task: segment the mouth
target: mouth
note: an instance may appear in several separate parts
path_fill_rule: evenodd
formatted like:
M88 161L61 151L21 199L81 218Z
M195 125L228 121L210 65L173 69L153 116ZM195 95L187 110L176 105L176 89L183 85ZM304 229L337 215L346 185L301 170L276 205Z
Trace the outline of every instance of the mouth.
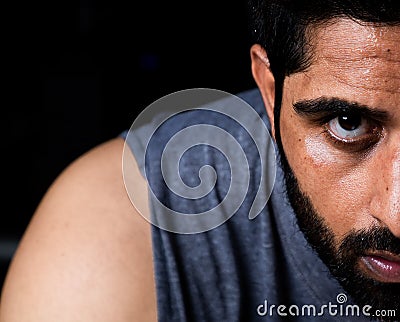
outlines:
M361 264L364 271L372 278L381 282L386 283L400 283L400 255L382 251L377 251L364 255L361 259Z

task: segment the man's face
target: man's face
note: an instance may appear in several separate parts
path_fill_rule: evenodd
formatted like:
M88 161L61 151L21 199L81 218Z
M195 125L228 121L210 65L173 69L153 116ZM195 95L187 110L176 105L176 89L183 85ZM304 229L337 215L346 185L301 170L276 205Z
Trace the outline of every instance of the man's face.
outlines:
M311 67L305 72L297 73L285 79L280 119L281 152L288 163L287 180L290 199L298 216L300 226L311 243L349 293L359 302L382 308L400 310L400 27L377 27L362 25L347 19L341 19L335 23L320 27L311 40L314 55Z

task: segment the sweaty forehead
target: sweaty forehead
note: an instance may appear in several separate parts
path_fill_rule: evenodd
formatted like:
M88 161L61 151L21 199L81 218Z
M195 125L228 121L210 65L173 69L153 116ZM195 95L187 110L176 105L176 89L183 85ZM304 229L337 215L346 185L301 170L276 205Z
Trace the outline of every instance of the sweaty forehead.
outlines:
M399 50L392 52L392 49L398 48L400 26L384 26L374 25L370 23L360 22L354 20L342 18L331 22L316 29L316 44L320 54L324 54L328 57L338 54L344 54L348 58L361 58L369 56L374 57L378 56L383 58L395 55L398 60L400 56Z
M315 72L324 73L325 77L329 77L336 78L338 81L353 87L361 87L374 90L396 93L400 93L400 26L379 26L365 23L343 18L322 26L317 27L311 39L311 43L313 50L313 62L311 69Z

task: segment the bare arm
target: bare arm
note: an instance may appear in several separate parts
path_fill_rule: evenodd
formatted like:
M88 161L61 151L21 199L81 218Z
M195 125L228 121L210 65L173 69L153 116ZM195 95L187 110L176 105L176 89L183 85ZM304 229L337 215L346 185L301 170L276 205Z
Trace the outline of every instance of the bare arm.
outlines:
M0 322L51 322L106 321L113 322L156 321L156 311L150 233L150 225L135 209L127 196L122 178L121 163L123 144L123 139L115 139L101 145L81 157L65 170L50 188L38 208L20 244L11 264L2 293L0 311ZM142 177L136 176L138 186L147 191Z

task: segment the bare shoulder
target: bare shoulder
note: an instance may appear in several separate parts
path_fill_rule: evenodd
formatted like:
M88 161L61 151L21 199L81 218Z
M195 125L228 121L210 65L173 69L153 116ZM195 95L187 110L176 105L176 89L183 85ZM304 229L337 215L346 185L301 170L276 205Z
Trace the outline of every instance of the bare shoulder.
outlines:
M0 311L0 322L25 321L40 322L55 321L122 321L156 321L155 289L153 275L150 225L136 210L130 201L126 192L122 172L122 153L124 146L124 140L117 138L99 145L73 162L54 182L42 200L25 234L13 259L2 293ZM146 191L144 179L136 174L131 178L142 191Z

